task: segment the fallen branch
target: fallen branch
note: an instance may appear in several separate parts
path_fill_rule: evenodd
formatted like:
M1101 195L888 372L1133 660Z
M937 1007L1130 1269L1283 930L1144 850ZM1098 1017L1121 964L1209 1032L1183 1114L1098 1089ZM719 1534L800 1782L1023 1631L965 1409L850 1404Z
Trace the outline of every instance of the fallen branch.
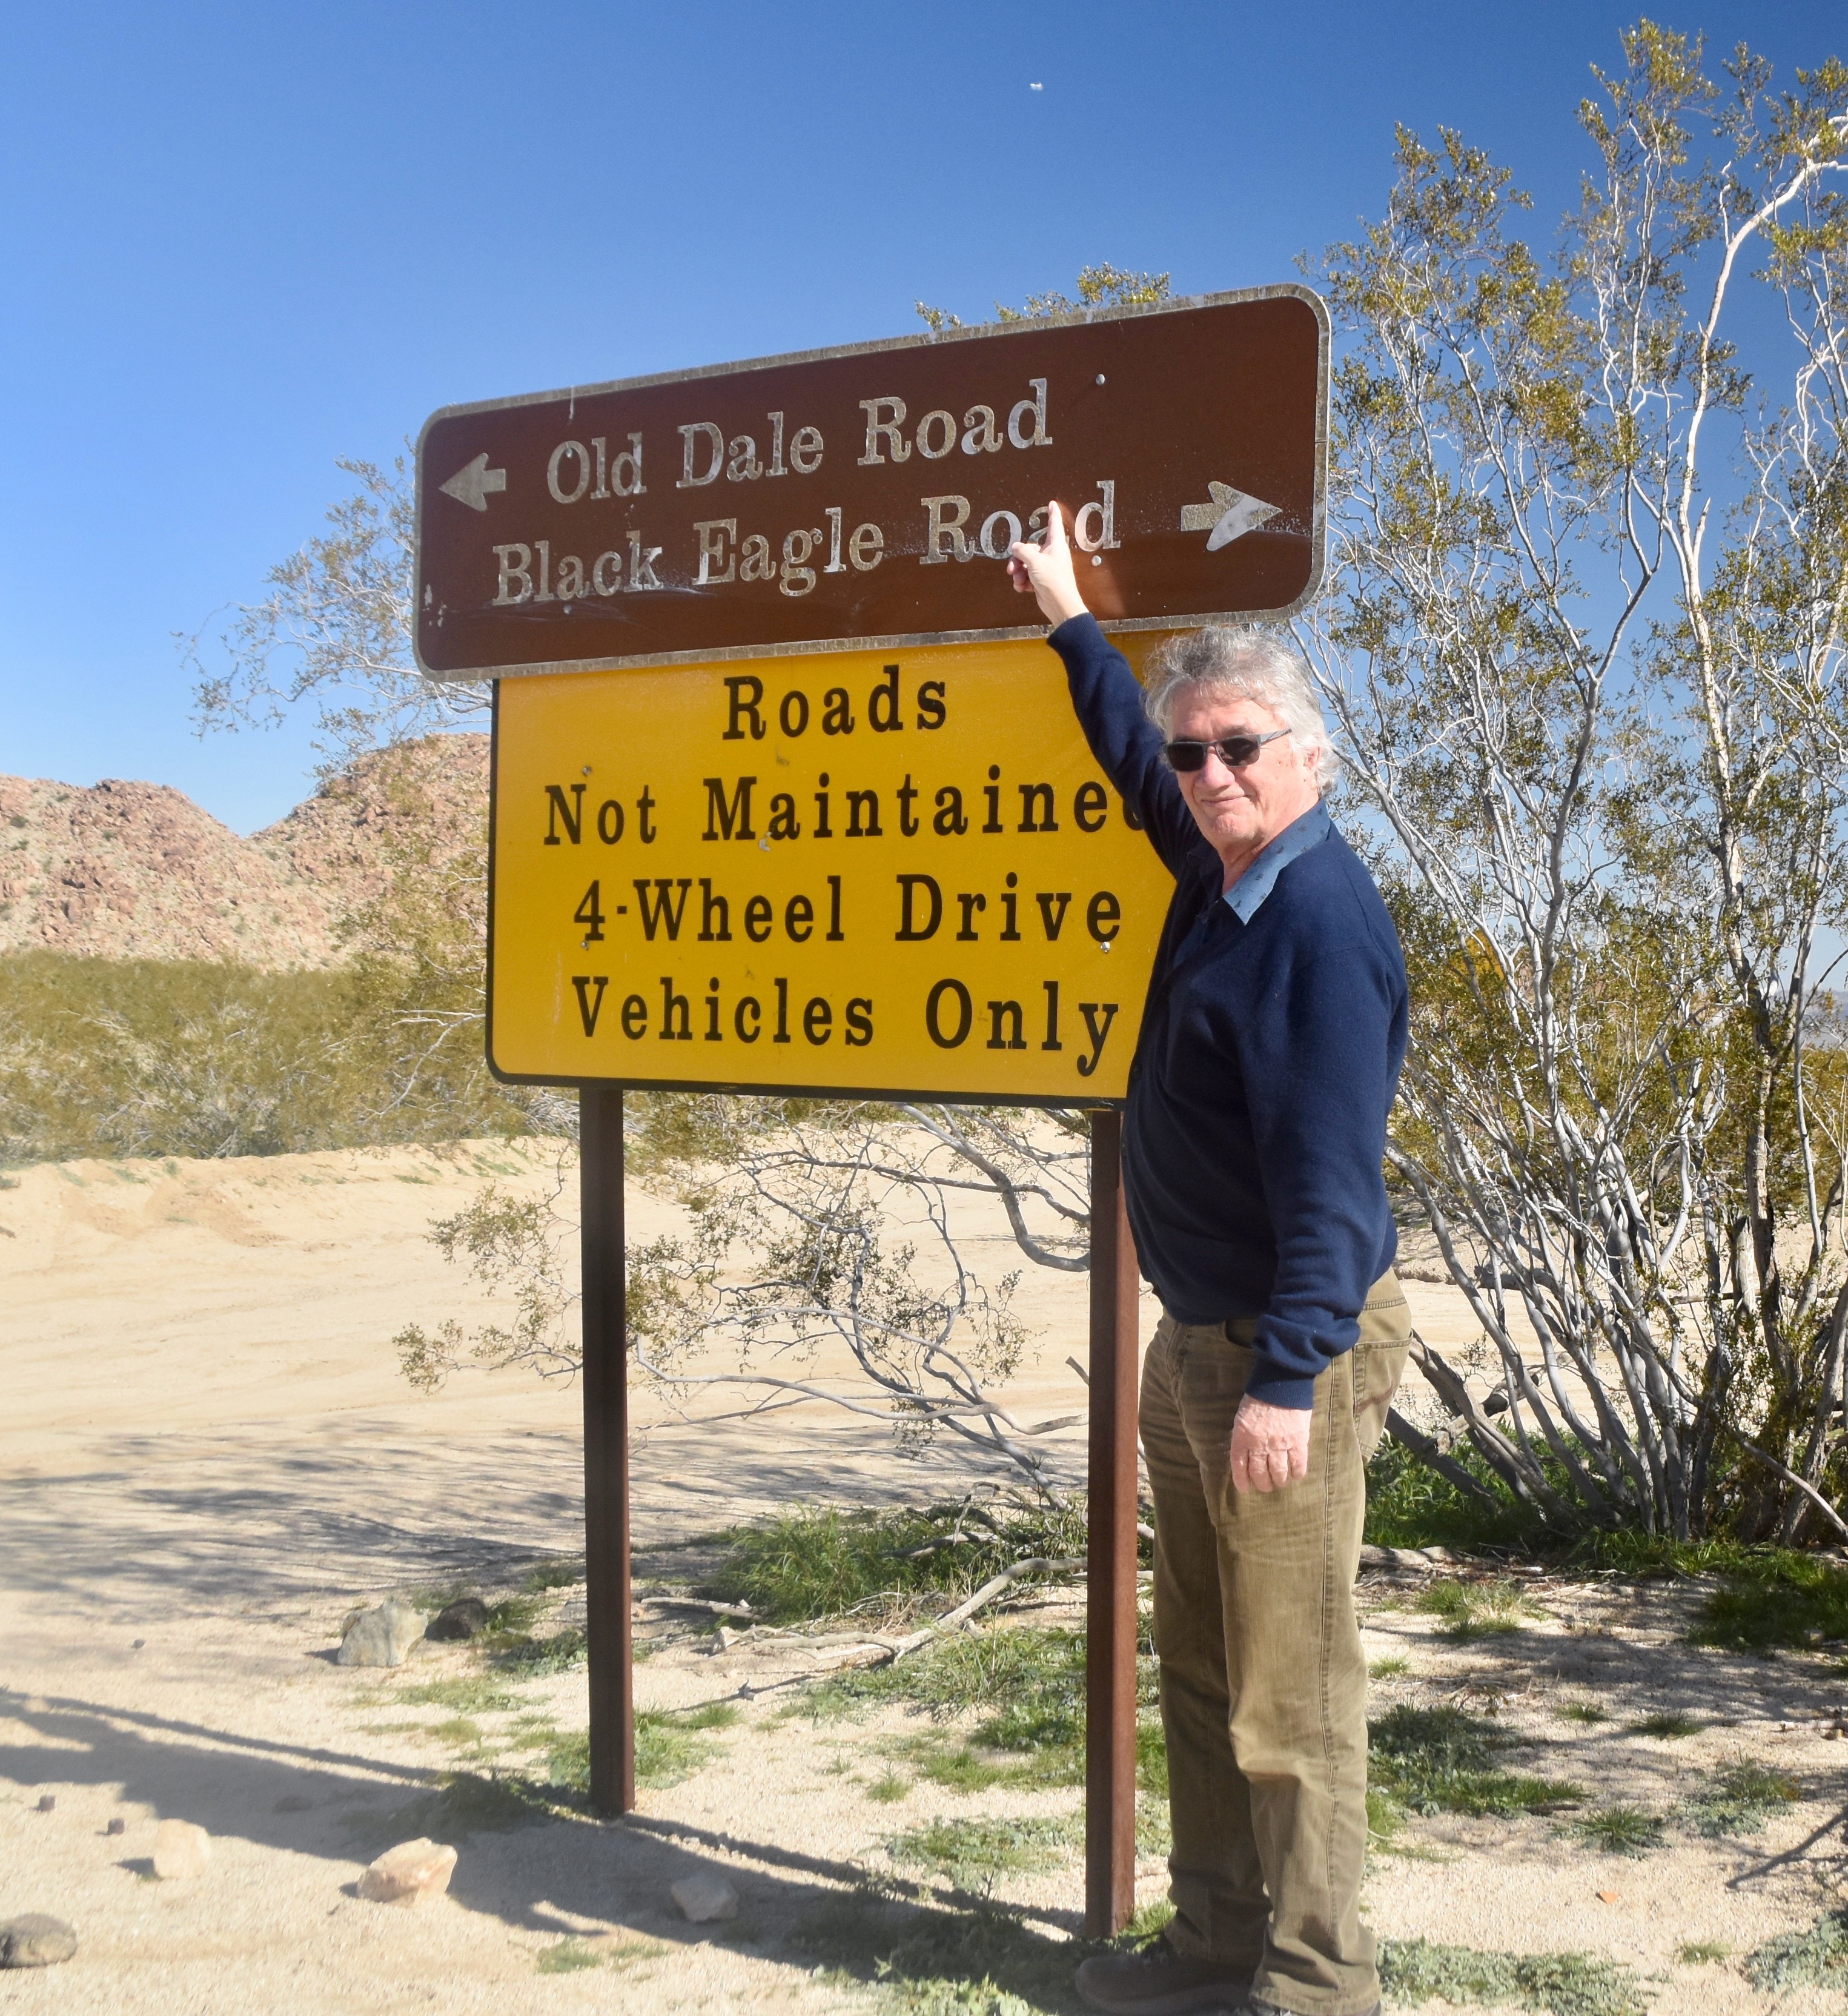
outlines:
M916 1561L955 1546L980 1544L973 1536L958 1532L947 1535L939 1536L915 1548L901 1551L896 1557L901 1561Z
M639 1602L663 1607L694 1610L721 1616L742 1619L754 1624L760 1621L757 1614L746 1604L732 1604L688 1597L650 1596L639 1599Z
M932 1639L958 1628L1019 1579L1032 1573L1068 1573L1084 1570L1088 1564L1083 1558L1031 1557L1015 1562L981 1586L968 1600L939 1620L891 1645L886 1662L893 1664L930 1642Z

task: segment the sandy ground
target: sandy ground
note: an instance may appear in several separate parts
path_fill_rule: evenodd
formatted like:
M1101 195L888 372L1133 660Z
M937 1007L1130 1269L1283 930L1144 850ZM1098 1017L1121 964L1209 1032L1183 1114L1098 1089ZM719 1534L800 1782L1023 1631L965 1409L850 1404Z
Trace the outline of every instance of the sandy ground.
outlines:
M77 1926L78 1958L43 1974L0 1974L0 2009L142 2011L867 2008L878 1993L846 1979L840 1913L893 1911L892 1839L937 1816L1074 1813L1073 1792L958 1794L915 1780L918 1723L896 1712L841 1723L790 1712L828 1651L671 1643L638 1669L644 1705L738 1705L703 1767L612 1826L566 1816L502 1831L440 1793L448 1773L516 1768L585 1719L582 1672L520 1683L512 1705L461 1715L426 1691L481 1672L469 1650L425 1644L396 1672L341 1670L330 1656L348 1609L384 1593L472 1581L493 1593L581 1545L577 1392L523 1375L467 1373L428 1396L402 1383L387 1341L400 1326L485 1307L424 1235L490 1175L515 1186L546 1184L545 1161L495 1143L444 1156L416 1151L221 1163L82 1164L27 1172L0 1199L0 1916L47 1910ZM1418 1821L1371 1870L1367 1904L1382 1933L1523 1951L1582 1948L1639 1967L1661 2012L1769 2009L1731 1965L1678 1961L1688 1942L1718 1942L1735 1957L1837 1901L1848 1744L1834 1739L1841 1676L1823 1658L1736 1659L1682 1642L1687 1593L1535 1581L1518 1632L1457 1645L1408 1603L1416 1579L1367 1582L1369 1651L1407 1667L1378 1681L1379 1702L1456 1701L1495 1715L1523 1744L1509 1763L1661 1811L1726 1760L1746 1755L1792 1772L1804 1795L1750 1842L1706 1842L1674 1830L1667 1848L1637 1862L1590 1852L1551 1819ZM807 1406L762 1421L688 1421L641 1395L634 1496L640 1573L684 1582L712 1528L793 1503L918 1501L995 1474L951 1445L901 1460L879 1424ZM1029 1422L1082 1409L1083 1277L1033 1282L1034 1349L1005 1400ZM450 1897L415 1912L362 1903L354 1881L380 1846L426 1830L462 1843ZM1066 1940L1080 1924L1082 1872L1073 1859L998 1886L1032 1939ZM217 1844L209 1874L192 1885L156 1882L148 1859L159 1818L199 1821ZM715 1866L741 1891L735 1924L690 1928L667 1895L681 1874ZM1415 1315L1434 1342L1467 1344L1474 1326L1448 1288L1412 1281ZM1666 1705L1706 1725L1678 1741L1628 1733L1626 1724ZM1061 1475L1082 1477L1082 1431L1047 1438ZM1606 1709L1595 1726L1562 1715L1572 1701ZM1145 1902L1164 1888L1154 1859L1140 1871ZM1777 2007L1839 2006L1806 1992ZM568 1622L582 1592L553 1599Z

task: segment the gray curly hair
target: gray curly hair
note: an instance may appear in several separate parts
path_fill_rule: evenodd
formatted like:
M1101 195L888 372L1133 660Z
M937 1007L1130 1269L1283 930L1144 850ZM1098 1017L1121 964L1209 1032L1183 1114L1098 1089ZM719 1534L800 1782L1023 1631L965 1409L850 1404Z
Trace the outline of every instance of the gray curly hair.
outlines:
M1328 797L1339 783L1341 764L1326 727L1307 663L1299 651L1275 632L1255 625L1207 627L1168 640L1152 655L1145 675L1144 705L1149 718L1167 736L1177 706L1195 693L1208 692L1249 699L1273 711L1288 728L1295 749L1319 751L1316 773L1321 794Z

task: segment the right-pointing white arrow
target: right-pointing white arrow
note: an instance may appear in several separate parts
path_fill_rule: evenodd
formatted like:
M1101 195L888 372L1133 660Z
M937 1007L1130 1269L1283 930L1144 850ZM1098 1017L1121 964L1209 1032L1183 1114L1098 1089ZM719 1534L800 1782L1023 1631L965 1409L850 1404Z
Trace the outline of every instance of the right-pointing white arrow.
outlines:
M487 454L484 452L451 478L440 485L440 490L476 512L487 510L486 494L505 492L506 487L506 473L504 469L487 467Z
M1280 509L1217 481L1208 482L1211 502L1183 506L1181 529L1188 531L1207 531L1206 551L1217 551L1278 514Z

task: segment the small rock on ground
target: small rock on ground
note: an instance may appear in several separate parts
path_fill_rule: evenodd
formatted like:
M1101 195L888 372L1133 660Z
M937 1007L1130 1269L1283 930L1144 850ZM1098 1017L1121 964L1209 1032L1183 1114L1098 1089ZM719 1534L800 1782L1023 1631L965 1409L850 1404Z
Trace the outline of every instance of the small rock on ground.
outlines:
M44 1913L28 1913L0 1924L0 1968L26 1968L45 1967L68 1961L76 1952L77 1940L74 1929L60 1920Z
M424 1633L425 1618L395 1597L372 1609L363 1611L347 1626L336 1656L336 1663L348 1666L395 1666L402 1663L411 1647Z
M440 1611L427 1627L424 1635L431 1640L440 1642L473 1640L487 1629L487 1607L480 1598L467 1596L448 1604Z
M360 1895L374 1901L413 1905L442 1895L446 1891L458 1859L455 1848L437 1844L425 1837L397 1845L377 1858L362 1874L358 1885Z
M739 1895L730 1882L715 1874L703 1873L678 1881L671 1886L671 1895L686 1919L694 1924L735 1919L739 1913Z
M203 1874L211 1858L211 1842L207 1831L203 1827L175 1818L162 1820L156 1829L153 1859L155 1874L163 1881L188 1881Z

